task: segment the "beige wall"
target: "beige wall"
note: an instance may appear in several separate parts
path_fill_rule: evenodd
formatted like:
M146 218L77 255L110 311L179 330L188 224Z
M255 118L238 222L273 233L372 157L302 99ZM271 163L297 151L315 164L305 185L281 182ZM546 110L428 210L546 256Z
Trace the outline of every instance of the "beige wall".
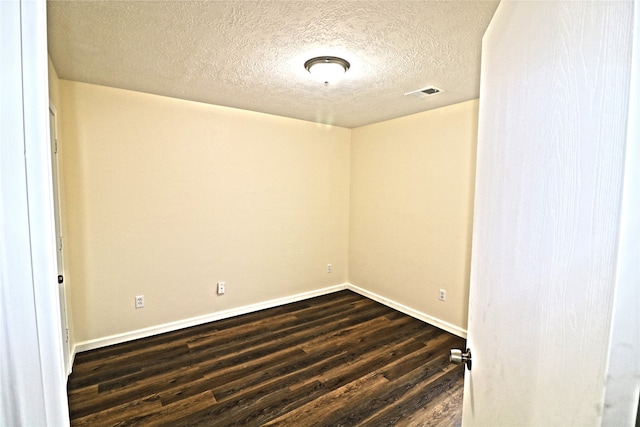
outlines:
M352 284L466 331L469 281L469 270L473 207L478 100L463 103L355 129L352 133L349 268L349 280ZM438 291L442 288L448 293L446 302L438 301Z
M86 84L60 80L63 115L65 214L68 226L67 257L73 280L72 300L76 342L87 341L314 290L347 282L349 194L350 130L291 119ZM215 294L216 281L226 281L227 293L223 297ZM135 295L145 295L145 309L134 309ZM333 273L326 274L326 263L333 264Z
M60 104L64 225L66 238L66 274L76 344L172 323L350 282L363 289L466 332L473 187L478 100L350 130L291 119L53 78L52 96ZM141 311L134 308L134 296L144 294L146 305ZM215 295L216 281L226 281L227 295ZM439 288L447 289L447 302L437 301ZM332 263L334 273L326 274L326 263Z

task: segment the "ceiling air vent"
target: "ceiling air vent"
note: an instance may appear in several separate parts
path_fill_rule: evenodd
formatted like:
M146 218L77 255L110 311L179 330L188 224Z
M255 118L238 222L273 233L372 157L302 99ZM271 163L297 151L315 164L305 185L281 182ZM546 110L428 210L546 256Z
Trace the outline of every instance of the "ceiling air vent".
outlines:
M429 87L422 88L417 90L405 93L405 95L417 97L432 96L437 94L443 92L442 90L438 88L433 86L429 86Z

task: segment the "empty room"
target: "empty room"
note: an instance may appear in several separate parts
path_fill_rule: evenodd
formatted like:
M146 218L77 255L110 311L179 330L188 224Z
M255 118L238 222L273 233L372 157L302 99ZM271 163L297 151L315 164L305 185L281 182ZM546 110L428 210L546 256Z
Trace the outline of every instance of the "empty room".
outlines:
M4 76L2 183L3 228L2 289L2 425L441 425L632 425L637 422L640 382L638 124L631 119L638 111L638 2L404 1L20 1L2 2L3 46L9 58Z

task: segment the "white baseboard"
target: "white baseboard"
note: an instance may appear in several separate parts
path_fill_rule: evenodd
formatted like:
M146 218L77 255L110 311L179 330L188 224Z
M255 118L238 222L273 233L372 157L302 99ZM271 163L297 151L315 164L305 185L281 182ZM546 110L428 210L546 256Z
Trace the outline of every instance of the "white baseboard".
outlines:
M76 353L152 336L206 323L279 306L347 289L392 308L458 336L466 339L467 331L461 328L379 295L349 283L346 283L312 291L231 309L146 328L77 343L73 347L71 359L71 365L75 358Z
M347 289L347 283L333 286L312 291L240 307L186 319L146 328L77 343L73 348L73 352L74 358L76 353L134 340L181 329L206 323L279 306Z
M467 330L461 328L449 323L411 308L387 298L366 290L357 286L347 283L346 288L361 295L415 318L430 324L453 334L466 339L467 335Z

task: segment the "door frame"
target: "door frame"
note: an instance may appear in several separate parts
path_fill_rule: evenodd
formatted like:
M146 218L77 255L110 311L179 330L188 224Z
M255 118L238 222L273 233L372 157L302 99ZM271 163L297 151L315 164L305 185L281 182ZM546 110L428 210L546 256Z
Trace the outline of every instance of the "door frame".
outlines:
M51 161L49 155L49 140L46 13L46 3L42 1L21 0L17 1L0 1L0 49L5 60L0 68L0 140L0 216L0 271L0 358L4 361L0 365L0 425L69 425L69 419L62 351L59 335L60 316L55 279L55 237L51 188Z

